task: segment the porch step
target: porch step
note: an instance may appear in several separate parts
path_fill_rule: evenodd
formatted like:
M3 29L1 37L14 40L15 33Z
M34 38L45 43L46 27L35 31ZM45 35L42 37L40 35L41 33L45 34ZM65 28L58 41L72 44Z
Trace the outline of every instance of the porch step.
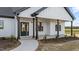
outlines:
M27 36L24 36L20 37L20 39L25 40L34 40L35 38L30 37L32 36L26 37Z

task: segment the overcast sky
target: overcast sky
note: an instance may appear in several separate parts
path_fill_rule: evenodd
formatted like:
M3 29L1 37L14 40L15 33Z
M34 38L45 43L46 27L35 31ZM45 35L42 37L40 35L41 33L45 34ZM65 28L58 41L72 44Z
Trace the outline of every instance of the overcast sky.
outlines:
M73 26L79 26L79 7L71 7L70 9L76 18L73 22ZM70 26L71 23L70 22L66 22L65 25L66 26Z

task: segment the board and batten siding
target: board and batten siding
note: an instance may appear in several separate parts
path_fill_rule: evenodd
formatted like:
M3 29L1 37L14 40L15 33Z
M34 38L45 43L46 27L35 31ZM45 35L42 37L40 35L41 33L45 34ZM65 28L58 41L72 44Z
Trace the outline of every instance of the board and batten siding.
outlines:
M16 36L14 37L18 36L16 34L17 29L16 31L17 26L16 28L17 23L16 25L16 20L11 18L1 18L0 16L0 20L3 20L4 24L4 28L2 29L0 29L0 37L7 37Z

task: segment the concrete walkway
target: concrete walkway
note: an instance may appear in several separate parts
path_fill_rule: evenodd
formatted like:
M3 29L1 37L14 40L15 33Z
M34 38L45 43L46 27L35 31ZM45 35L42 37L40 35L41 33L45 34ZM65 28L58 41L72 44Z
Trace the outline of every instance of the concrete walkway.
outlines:
M38 45L38 41L36 40L31 39L33 40L22 40L21 38L20 43L21 41L21 45L16 48L10 51L33 51L37 49Z

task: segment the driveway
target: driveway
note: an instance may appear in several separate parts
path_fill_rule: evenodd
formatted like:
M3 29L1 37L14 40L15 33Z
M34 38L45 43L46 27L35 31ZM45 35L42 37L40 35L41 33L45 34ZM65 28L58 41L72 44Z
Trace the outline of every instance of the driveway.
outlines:
M33 51L37 49L38 47L38 41L36 40L30 39L32 40L22 40L21 38L20 43L21 41L21 45L16 48L10 51Z

